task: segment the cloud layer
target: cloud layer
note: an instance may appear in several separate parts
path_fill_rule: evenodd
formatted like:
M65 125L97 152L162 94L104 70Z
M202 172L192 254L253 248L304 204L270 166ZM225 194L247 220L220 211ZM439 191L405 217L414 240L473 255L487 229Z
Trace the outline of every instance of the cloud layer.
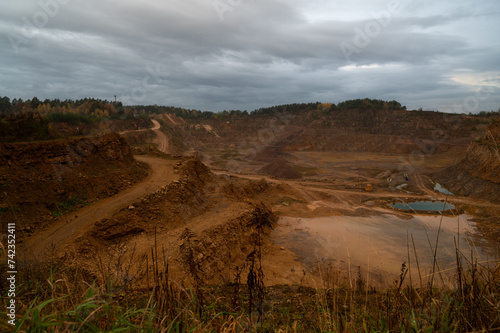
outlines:
M482 110L497 110L500 106L500 44L495 32L500 30L500 6L496 0L425 1L399 0L378 1L354 0L347 3L339 1L229 0L152 0L142 1L90 0L83 2L72 0L32 0L20 2L8 2L0 15L0 84L1 94L11 97L70 98L96 97L110 100L115 95L127 104L158 104L217 111L227 109L252 110L259 107L296 102L337 102L352 98L396 99L410 108L438 109L442 111L476 112Z

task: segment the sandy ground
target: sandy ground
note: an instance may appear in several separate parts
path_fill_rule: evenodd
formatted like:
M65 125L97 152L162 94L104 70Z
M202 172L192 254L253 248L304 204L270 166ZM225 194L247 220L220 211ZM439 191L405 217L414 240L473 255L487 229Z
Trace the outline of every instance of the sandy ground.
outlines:
M287 207L278 206L272 207L282 216L278 228L273 234L273 241L295 253L315 280L333 269L345 273L344 278L353 282L359 272L374 285L388 285L398 278L403 263L410 268L409 276L414 284L429 278L434 262L434 252L438 229L440 234L437 248L436 282L449 285L456 265L456 240L460 252L470 258L472 254L481 264L495 266L499 245L480 240L471 216L464 215L444 216L441 224L441 215L419 214L395 211L387 205L388 201L403 202L418 200L434 200L447 201L459 207L469 206L500 210L499 203L475 198L447 195L433 190L434 182L423 173L439 170L455 162L456 155L431 155L413 164L398 155L370 153L322 152L293 152L294 161L308 176L300 180L277 179L265 175L217 170L213 172L234 177L256 180L264 179L269 183L290 187L293 193L305 203L295 203ZM404 181L401 170L408 170L412 168L408 181ZM368 182L374 185L374 192L365 191L364 187ZM408 186L400 190L395 187L406 182ZM239 162L230 161L229 165L234 166Z
M391 284L399 274L403 263L411 269L407 277L416 283L427 283L431 275L434 259L434 253L437 241L435 278L437 283L452 284L456 266L456 248L469 259L471 252L481 265L494 265L494 260L486 255L481 248L475 245L471 236L474 232L474 226L467 215L450 217L432 216L414 215L403 218L390 214L364 217L340 216L316 218L302 218L282 217L273 237L275 242L290 249L295 252L310 271L320 271L330 267L344 273L345 277L355 281L359 272L369 284L376 286Z

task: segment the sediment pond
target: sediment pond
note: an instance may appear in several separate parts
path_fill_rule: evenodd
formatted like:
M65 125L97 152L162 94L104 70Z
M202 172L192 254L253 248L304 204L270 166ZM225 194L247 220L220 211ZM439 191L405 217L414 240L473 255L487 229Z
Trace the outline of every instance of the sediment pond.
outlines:
M405 203L406 202L390 204L394 208L401 209L407 211L435 211L440 212L448 210L455 209L455 206L452 204L439 201L433 201L427 200L429 201L416 201Z

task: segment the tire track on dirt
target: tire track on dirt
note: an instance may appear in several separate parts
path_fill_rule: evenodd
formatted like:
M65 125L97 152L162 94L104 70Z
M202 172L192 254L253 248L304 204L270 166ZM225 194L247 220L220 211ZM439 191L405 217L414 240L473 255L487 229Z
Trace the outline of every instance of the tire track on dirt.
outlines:
M436 195L436 193L425 186L425 184L421 174L415 174L414 177L417 186L424 194L435 197Z

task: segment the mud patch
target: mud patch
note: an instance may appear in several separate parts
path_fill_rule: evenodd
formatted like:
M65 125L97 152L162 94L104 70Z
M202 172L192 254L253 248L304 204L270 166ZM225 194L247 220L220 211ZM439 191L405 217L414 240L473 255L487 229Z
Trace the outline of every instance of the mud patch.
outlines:
M471 236L475 231L474 225L466 214L455 218L443 217L441 224L439 216L415 216L410 219L403 219L393 215L386 214L380 216L360 217L340 216L317 218L302 218L282 217L272 238L276 243L288 248L298 256L310 271L317 270L317 262L327 262L338 270L354 276L359 269L368 283L386 285L392 283L398 276L403 263L410 268L411 280L416 283L420 278L427 279L432 269L435 243L439 233L439 240L436 254L439 276L435 279L446 285L453 280L453 268L456 264L455 239L461 252L470 256L471 251L480 262L489 260L481 248L475 246ZM418 268L416 262L418 258L419 264Z

